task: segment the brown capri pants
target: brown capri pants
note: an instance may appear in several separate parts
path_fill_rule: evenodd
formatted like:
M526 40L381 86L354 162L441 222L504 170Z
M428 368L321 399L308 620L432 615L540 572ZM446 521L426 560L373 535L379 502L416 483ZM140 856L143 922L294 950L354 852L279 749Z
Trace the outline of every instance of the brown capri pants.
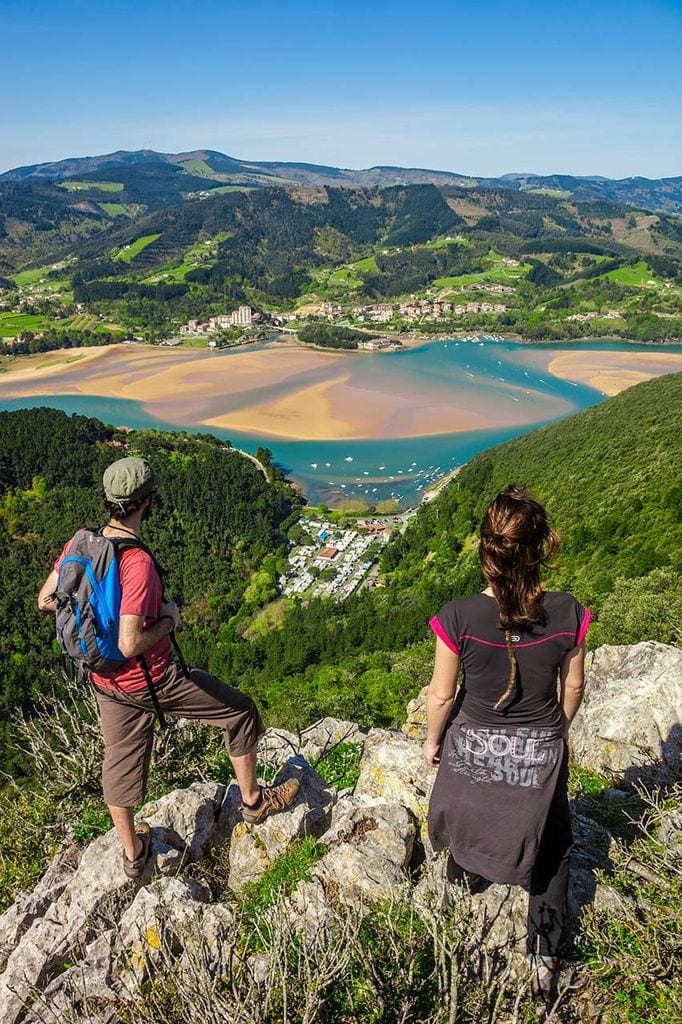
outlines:
M102 776L103 796L108 805L132 808L143 801L146 791L150 759L152 751L155 715L152 699L147 686L131 694L111 693L95 686L99 706L105 749ZM226 748L231 756L239 756L250 753L265 730L258 710L251 698L204 671L192 669L186 677L178 665L170 663L155 688L159 703L165 714L216 726L223 730Z

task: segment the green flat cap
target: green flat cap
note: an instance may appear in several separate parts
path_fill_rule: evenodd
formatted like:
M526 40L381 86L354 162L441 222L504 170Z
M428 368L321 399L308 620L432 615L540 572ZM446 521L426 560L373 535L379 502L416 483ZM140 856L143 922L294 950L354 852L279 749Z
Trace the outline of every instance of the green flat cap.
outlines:
M149 496L157 487L157 478L153 469L146 459L135 457L128 457L119 460L108 466L103 475L103 487L106 498L113 501L133 501Z

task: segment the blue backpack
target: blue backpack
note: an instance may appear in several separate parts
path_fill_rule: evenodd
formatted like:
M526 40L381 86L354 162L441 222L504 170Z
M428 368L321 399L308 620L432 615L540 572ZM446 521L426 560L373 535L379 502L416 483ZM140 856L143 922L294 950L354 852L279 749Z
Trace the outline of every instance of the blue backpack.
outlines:
M163 574L160 566L145 544L137 538L107 537L99 530L82 529L75 534L66 555L60 564L55 594L57 638L63 655L69 658L82 678L92 671L107 674L115 673L128 660L118 648L121 589L118 556L124 548L141 548L151 557L162 581ZM136 659L140 665L161 725L166 724L144 656L140 655ZM173 631L170 636L184 675L190 675Z
M81 672L113 673L127 660L118 648L118 636L121 594L118 554L123 547L144 547L141 542L119 538L108 538L98 531L82 529L75 534L68 551L59 568L55 597L57 638L62 651Z

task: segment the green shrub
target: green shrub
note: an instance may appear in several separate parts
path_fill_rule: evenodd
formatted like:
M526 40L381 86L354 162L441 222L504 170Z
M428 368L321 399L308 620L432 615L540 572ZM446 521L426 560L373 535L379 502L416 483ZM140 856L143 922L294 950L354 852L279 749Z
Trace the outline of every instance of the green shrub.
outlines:
M679 644L682 639L682 574L670 567L654 569L642 577L630 579L618 578L611 594L606 598L594 628L594 635L591 639L591 646L602 644L634 644L648 639L670 644Z
M318 772L328 784L339 790L354 787L358 780L360 773L360 762L362 754L362 749L360 745L352 742L344 742L336 746L320 759L315 766Z

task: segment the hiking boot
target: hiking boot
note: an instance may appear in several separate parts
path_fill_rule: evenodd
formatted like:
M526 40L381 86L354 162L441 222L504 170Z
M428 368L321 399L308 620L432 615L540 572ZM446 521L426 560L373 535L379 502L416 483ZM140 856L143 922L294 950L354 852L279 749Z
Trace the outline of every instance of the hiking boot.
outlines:
M300 783L297 779L290 778L277 785L261 787L261 799L257 805L250 807L242 803L242 817L245 822L251 824L259 824L269 816L285 809L293 803L299 791Z

